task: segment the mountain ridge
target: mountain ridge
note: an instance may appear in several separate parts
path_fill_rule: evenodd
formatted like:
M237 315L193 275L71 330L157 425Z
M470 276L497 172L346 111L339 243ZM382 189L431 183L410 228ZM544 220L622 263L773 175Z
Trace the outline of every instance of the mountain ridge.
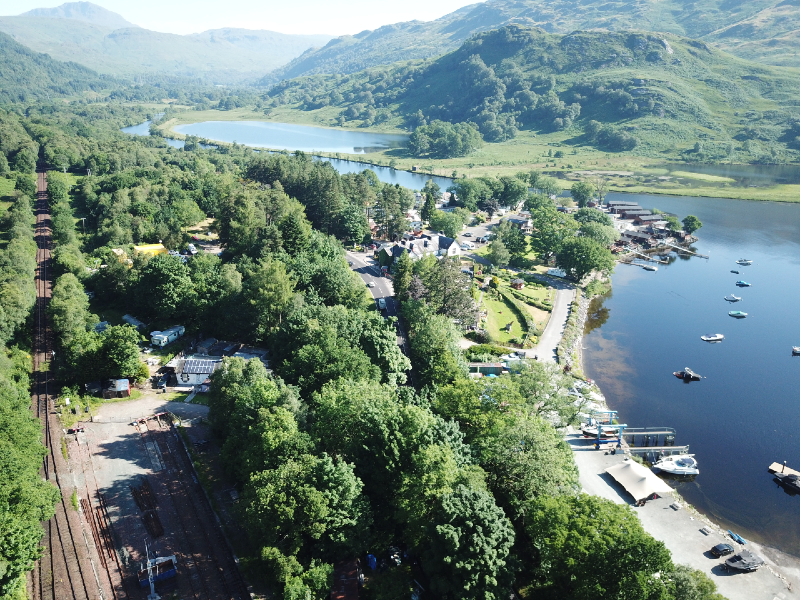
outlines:
M94 3L83 1L65 3L57 7L49 8L36 8L18 15L19 16L37 18L56 18L81 21L112 29L118 29L138 26L128 21L118 14Z
M96 14L95 8L122 19L119 15L87 2L65 4L55 9L33 9L37 16L0 16L0 30L35 52L45 53L57 60L81 64L100 73L131 78L145 77L153 74L194 78L217 84L239 84L255 80L286 63L310 48L325 45L333 36L323 34L295 35L263 30L250 30L238 28L222 28L186 35L157 32L129 24L123 27L110 27L83 19L65 16L70 11L64 8L79 5L84 9L83 15Z
M468 6L430 22L402 22L352 36L342 36L331 41L325 47L309 51L265 77L260 83L266 85L285 79L320 73L352 73L362 69L404 60L425 59L452 51L474 34L512 24L538 27L550 33L563 33L600 29L612 31L641 30L670 33L713 43L722 49L741 57L781 66L800 66L800 3L795 0L697 0L690 3L674 0L489 0L483 3Z

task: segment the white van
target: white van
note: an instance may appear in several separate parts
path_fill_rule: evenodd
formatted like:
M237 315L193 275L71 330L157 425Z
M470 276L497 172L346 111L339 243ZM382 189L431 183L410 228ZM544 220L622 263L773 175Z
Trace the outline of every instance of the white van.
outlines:
M464 250L470 250L475 249L475 244L471 242L467 241L465 241L461 243L461 249Z

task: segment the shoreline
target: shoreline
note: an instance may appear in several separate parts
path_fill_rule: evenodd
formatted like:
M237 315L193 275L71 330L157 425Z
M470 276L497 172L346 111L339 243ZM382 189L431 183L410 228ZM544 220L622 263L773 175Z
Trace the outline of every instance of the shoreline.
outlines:
M645 185L617 186L610 184L606 193L637 194L647 194L696 198L719 198L759 202L796 203L800 202L800 184L777 184L763 188L754 188L743 186L724 188L705 187L695 188L690 187L681 189L663 188ZM406 167L398 166L394 167L372 160L359 160L358 155L320 151L308 153L317 157L342 160L376 167L387 168L412 174L454 179L450 176L433 172L413 171ZM174 117L161 124L156 124L163 137L178 140L185 140L187 135L173 130L178 126L197 123L202 121L185 122L178 117ZM770 193L777 186L785 186L798 190L794 197L781 199ZM350 130L319 124L291 123L335 131L348 131ZM273 152L292 151L263 147L258 147L239 144L253 149ZM233 146L231 142L200 138L215 145L224 146ZM690 167L695 163L675 162L661 163L677 167ZM560 171L547 173L560 181L559 174L568 175L574 171ZM239 119L221 119L220 122L247 122ZM734 166L750 167L763 165L755 165L748 163L738 163ZM700 163L709 166L723 166L729 163ZM403 132L373 131L366 131L363 133L390 133L394 134ZM276 123L267 119L249 119L252 121ZM535 169L534 165L525 168ZM565 179L569 184L573 180ZM760 189L761 193L753 192Z
M765 569L783 582L788 592L793 592L793 585L800 585L800 557L775 547L749 540L747 545L769 561ZM579 329L579 333L569 347L569 352L565 361L572 365L571 370L573 374L579 374L585 379L589 378L584 370L583 355L586 322L591 301L603 294L599 294L589 297L582 293L577 301L578 309L576 325ZM674 554L684 555L682 543L687 541L685 536L663 527L659 517L650 517L643 520L640 516L640 521L647 532L664 542ZM727 527L716 520L713 515L708 515L687 502L674 487L670 495L682 505L682 510L692 515L691 519L710 525L724 541L736 547L726 535ZM594 380L593 385L599 391L593 395L593 403L605 410L609 410L609 404L602 390ZM586 461L578 459L585 452L578 452L575 444L570 444L573 450L573 455L581 472L581 463ZM609 454L592 449L587 451L599 455ZM602 479L601 484L613 490L606 480ZM775 567L779 567L787 572L782 573L776 572ZM589 473L580 473L583 480ZM572 431L571 426L568 430L568 438ZM716 576L718 573L710 572L707 574ZM728 600L732 600L733 596L727 595ZM631 455L624 453L626 459ZM667 514L673 513L672 508ZM611 282L610 276L608 280L610 286Z

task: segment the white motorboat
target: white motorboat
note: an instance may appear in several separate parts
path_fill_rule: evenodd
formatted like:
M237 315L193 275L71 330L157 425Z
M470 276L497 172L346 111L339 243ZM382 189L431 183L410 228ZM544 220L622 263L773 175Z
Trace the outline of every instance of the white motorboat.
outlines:
M742 300L742 298L738 297L733 294L730 295L723 298L727 301L730 302L737 302Z
M747 266L752 265L753 260L745 259L740 259L736 261L736 265L737 264L744 266Z
M724 339L724 335L717 333L719 334L710 334L702 336L701 335L701 340L708 342L716 342L721 341Z
M699 471L698 464L693 454L684 454L663 457L652 466L654 470L675 475L698 475Z
M600 437L606 439L619 437L619 429L611 426L601 426ZM584 424L581 428L582 436L589 438L598 438L598 429L597 425Z
M650 271L653 272L658 271L658 268L652 265L643 265L644 270Z
M800 356L800 346L794 346L792 349L792 354L795 355Z

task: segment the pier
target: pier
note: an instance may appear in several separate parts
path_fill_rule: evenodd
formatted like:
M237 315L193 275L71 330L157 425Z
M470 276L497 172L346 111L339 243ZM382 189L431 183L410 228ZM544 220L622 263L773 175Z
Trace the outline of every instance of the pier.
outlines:
M789 467L787 467L785 461L782 464L777 462L772 463L768 468L768 471L773 474L779 473L780 474L793 474L800 477L800 471L795 470Z
M624 248L630 252L630 253L635 254L649 261L655 262L666 265L670 262L660 260L652 257L648 255L637 251L628 247ZM633 264L635 263L630 263Z
M687 248L665 242L661 244L666 246L671 247L681 252L684 252L696 256L707 259L711 258L707 255L703 255L697 252L692 251Z
M675 429L668 427L655 427L653 428L627 428L623 434L625 438L630 438L630 445L636 448L636 436L640 436L640 446L652 448L659 445L660 438L663 436L663 446L668 447L674 446L674 442L676 434Z

